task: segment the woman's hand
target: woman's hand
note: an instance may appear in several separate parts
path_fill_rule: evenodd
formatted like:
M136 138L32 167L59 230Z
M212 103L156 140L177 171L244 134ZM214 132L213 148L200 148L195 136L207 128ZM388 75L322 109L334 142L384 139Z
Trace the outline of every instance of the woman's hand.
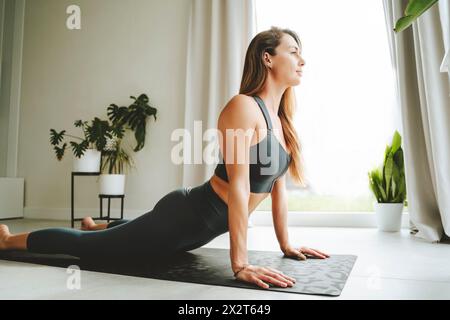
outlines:
M248 265L235 274L236 279L245 282L253 283L264 289L269 289L269 283L281 287L292 287L296 281L295 279L290 277L286 275L282 272L278 270L268 267L263 267L252 265Z
M306 260L307 259L307 255L315 257L322 259L328 258L331 256L327 254L315 249L313 249L306 247L295 248L289 245L281 250L283 251L283 252L286 257L290 257L295 258L302 260Z

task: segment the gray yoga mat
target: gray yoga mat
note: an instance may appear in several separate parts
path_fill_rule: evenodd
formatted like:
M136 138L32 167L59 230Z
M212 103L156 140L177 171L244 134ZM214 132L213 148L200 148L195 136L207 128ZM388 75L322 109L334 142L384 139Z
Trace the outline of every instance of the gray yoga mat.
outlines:
M252 264L271 267L282 271L288 275L294 277L297 281L293 287L284 288L272 286L268 289L262 289L252 284L248 284L234 279L230 266L228 249L200 248L189 252L182 252L172 256L158 259L148 259L130 260L126 259L114 260L107 260L79 259L71 256L35 254L22 251L8 251L0 252L0 259L40 264L66 268L71 265L77 265L83 270L117 274L174 281L224 286L302 294L310 294L332 296L339 296L358 256L352 255L332 255L326 259L319 259L311 257L304 261L283 257L282 252L260 251L248 251L249 260Z

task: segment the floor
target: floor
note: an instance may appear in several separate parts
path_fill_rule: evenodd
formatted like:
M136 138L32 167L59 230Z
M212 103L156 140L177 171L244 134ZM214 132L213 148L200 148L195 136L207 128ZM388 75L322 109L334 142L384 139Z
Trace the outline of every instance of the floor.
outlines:
M69 276L66 269L6 261L0 260L0 299L190 299L251 299L295 300L307 299L450 299L450 243L430 243L414 237L405 229L396 233L386 233L370 228L310 228L293 227L289 229L291 243L319 249L331 254L353 254L359 256L340 297L330 297L274 292L166 281L81 271L81 288L69 290L67 284ZM248 250L279 250L273 228L256 226L249 229L248 236ZM9 225L11 232L25 232L47 227L68 226L67 222L55 221L29 220L25 219L0 222ZM223 234L204 247L228 248L229 243L228 234Z

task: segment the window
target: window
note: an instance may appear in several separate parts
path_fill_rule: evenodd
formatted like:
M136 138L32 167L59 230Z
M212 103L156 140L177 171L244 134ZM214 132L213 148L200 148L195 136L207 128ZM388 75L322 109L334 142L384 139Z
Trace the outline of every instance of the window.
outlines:
M303 148L307 180L310 186L301 190L288 180L289 211L373 211L372 204L375 200L369 188L368 179L368 172L375 167L382 164L386 144L390 144L394 132L399 126L399 117L396 110L394 76L391 62L382 1L347 0L343 1L323 0L318 1L304 0L256 0L257 32L269 29L272 25L293 30L297 32L302 42L303 56L306 62L301 84L295 90L297 101L297 111L295 123ZM258 210L271 210L270 196L258 206Z

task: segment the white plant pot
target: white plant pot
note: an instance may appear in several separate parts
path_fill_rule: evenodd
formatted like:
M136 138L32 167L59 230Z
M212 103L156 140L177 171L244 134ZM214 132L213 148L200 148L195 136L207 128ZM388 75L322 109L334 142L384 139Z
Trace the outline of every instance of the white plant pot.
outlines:
M124 194L125 186L125 175L123 174L103 174L101 175L100 176L100 194L105 195L122 195Z
M381 203L375 202L374 205L377 227L378 225L379 230L389 232L396 232L400 231L402 218L403 203Z
M84 155L79 158L75 156L74 155L73 166L73 171L76 172L100 172L101 152L97 150L93 149L87 149L84 153Z

